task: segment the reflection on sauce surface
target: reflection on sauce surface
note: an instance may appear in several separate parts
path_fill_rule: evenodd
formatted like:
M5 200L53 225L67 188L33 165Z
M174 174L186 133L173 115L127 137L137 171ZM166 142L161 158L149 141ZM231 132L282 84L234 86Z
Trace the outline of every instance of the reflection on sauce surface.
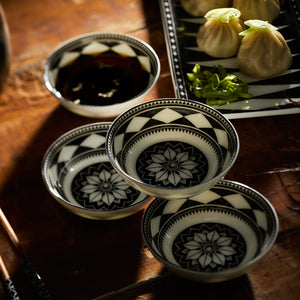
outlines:
M115 53L105 53L94 56L88 55L81 55L72 63L60 69L57 79L56 88L64 98L78 104L98 105L109 105L124 102L134 97L142 92L147 87L149 80L149 73L145 71L139 63L133 59L121 56Z

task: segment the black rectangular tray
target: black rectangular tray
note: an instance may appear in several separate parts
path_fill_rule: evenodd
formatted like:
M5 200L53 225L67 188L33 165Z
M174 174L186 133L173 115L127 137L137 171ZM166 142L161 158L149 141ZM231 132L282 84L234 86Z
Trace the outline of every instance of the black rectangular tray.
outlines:
M272 24L277 27L286 40L293 56L293 62L289 70L281 75L262 80L253 79L240 73L237 65L235 57L224 59L219 59L213 58L200 51L197 46L196 37L199 27L206 21L201 17L194 17L187 13L181 5L179 0L160 0L160 5L165 37L175 93L178 98L201 101L191 93L186 83L187 78L185 73L192 72L193 67L196 63L202 66L208 67L217 65L221 65L232 72L244 78L248 82L249 92L254 96L250 99L235 102L221 106L214 107L230 119L232 119L300 113L300 108L293 103L290 99L300 104L300 6L298 0L281 0L281 13Z

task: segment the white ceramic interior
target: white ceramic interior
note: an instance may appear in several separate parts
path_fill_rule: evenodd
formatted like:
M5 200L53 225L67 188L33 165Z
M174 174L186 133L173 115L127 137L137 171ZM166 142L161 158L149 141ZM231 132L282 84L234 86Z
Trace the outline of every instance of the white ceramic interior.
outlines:
M108 131L106 148L109 158L116 169L132 186L145 193L158 197L170 199L186 198L198 194L212 186L225 176L233 164L238 154L239 144L237 133L231 123L221 114L212 108L198 102L180 99L159 99L140 104L131 108L116 118Z
M112 166L105 151L105 143L107 131L111 123L95 123L82 126L74 129L66 133L60 137L50 146L45 155L42 164L42 175L45 185L52 196L63 206L75 214L91 219L106 220L116 219L128 216L142 209L151 198L147 195L136 190L129 185L116 171Z
M235 278L243 274L261 260L275 242L278 231L278 219L274 209L267 199L256 191L240 183L223 180L210 189L194 197L187 199L175 200L155 199L148 207L143 217L142 226L143 237L150 250L159 261L176 274L194 280L204 282L219 282Z
M131 107L140 102L150 93L158 79L160 72L160 62L158 57L153 48L143 41L131 36L114 33L90 33L78 36L63 43L55 49L53 53L48 59L45 64L44 75L44 82L49 91L55 96L62 106L74 113L87 117L100 118L109 118L114 117ZM64 98L59 90L56 89L56 83L59 71L63 67L69 64L82 54L88 55L92 57L98 54L110 52L116 53L123 57L131 59L140 64L143 69L149 73L149 80L146 89L140 92L130 99L115 104L102 106L78 104Z

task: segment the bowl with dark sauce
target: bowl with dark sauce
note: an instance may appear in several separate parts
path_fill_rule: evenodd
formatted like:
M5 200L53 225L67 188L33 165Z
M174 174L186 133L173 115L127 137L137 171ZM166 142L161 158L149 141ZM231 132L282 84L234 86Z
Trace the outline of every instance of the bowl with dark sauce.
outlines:
M81 35L67 41L58 46L47 60L45 64L44 73L44 82L49 91L57 98L61 105L72 112L87 117L98 118L111 118L116 116L133 106L143 101L153 88L157 81L160 73L160 62L158 57L153 48L143 41L131 36L113 33L88 33L90 34Z

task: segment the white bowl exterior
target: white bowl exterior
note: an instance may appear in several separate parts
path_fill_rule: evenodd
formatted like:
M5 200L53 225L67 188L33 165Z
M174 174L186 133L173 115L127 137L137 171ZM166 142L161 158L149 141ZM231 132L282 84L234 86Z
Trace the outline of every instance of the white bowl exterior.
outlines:
M177 200L178 199L185 199L188 197L193 197L207 190L214 185L223 178L223 176L219 176L208 182L201 184L201 186L196 186L190 187L188 188L188 192L185 188L179 189L163 188L158 190L158 189L159 188L148 185L147 187L146 185L122 173L120 173L124 180L126 181L132 186L138 190L144 193L152 196L161 198Z
M144 207L149 203L144 201L134 206L131 206L121 210L109 211L104 211L88 209L80 207L69 202L66 202L63 198L59 196L55 196L55 195L51 190L50 192L54 198L55 198L58 203L71 212L77 215L88 219L97 220L104 220L102 221L111 220L115 220L127 217L131 215L136 213L144 208Z
M172 272L177 275L184 278L195 281L199 282L210 283L215 283L222 282L234 279L243 275L257 264L260 261L257 261L251 265L246 265L243 267L239 268L235 270L221 272L212 274L208 273L202 273L200 278L198 271L197 273L192 271L186 272L183 270L174 266L174 265L170 264L165 261L161 261L164 266ZM159 260L161 260L161 258L154 255Z
M57 98L61 105L70 111L74 113L85 117L94 118L112 118L118 115L133 106L143 101L144 98L150 93L153 88L153 85L151 89L147 89L144 93L133 99L117 104L106 106L100 106L100 107L89 105L78 105L71 101L65 100L67 99L57 97Z

